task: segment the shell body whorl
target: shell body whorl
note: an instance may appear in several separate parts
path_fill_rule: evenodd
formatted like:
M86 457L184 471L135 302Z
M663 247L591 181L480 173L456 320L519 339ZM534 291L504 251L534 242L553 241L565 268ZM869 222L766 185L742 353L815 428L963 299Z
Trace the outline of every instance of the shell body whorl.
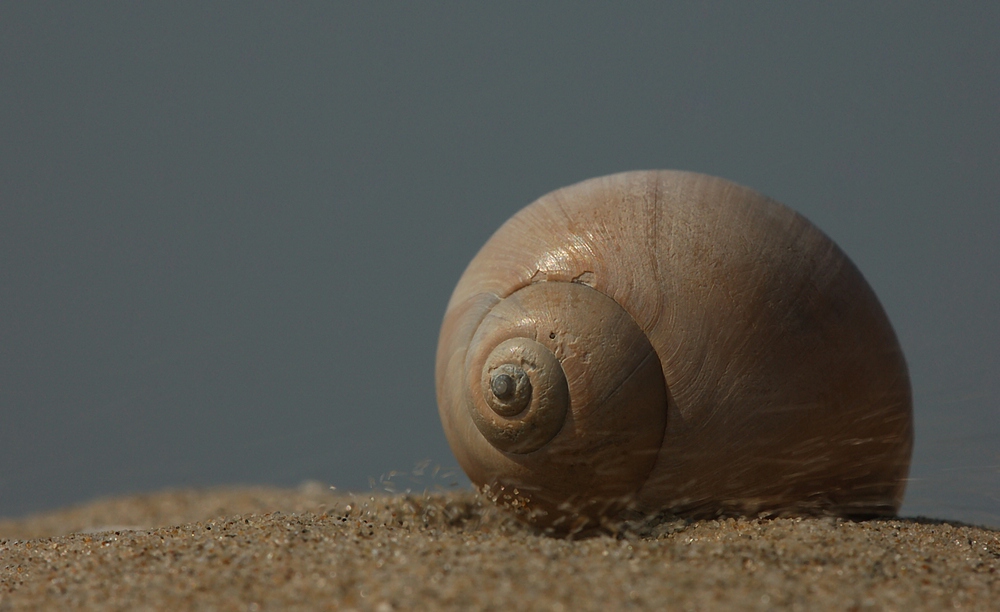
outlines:
M766 197L722 179L684 172L653 171L625 173L594 179L550 193L515 215L494 234L465 270L449 302L439 341L436 369L439 411L451 448L471 480L523 509L528 521L564 528L593 524L629 505L645 511L667 510L697 515L737 512L827 511L844 514L892 514L901 503L912 443L911 399L906 363L886 315L859 271L835 244L800 215Z

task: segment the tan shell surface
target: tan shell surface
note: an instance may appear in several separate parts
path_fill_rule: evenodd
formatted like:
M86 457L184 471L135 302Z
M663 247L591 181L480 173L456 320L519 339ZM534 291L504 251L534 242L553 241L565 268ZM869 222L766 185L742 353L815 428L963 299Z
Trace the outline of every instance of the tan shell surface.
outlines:
M465 374L464 394L455 390L455 410L449 414L446 429L461 426L460 464L474 482L517 489L521 497L529 497L538 523L549 523L567 514L599 518L632 498L648 477L659 454L666 418L666 390L658 359L642 330L621 307L603 293L581 284L552 282L528 285L496 304L482 320L465 356L465 368L455 368L457 381ZM491 407L489 377L480 374L501 362L524 367L534 384L531 405L518 415L499 414ZM568 410L536 410L554 398L565 398ZM534 371L540 355L552 357L547 372ZM571 513L559 512L559 506L570 506ZM471 415L474 428L466 422Z
M624 173L590 180L550 193L515 215L497 231L468 266L450 299L440 337L437 360L438 401L442 422L456 457L475 482L483 467L476 455L480 437L465 408L461 380L469 344L481 321L498 302L530 284L555 282L584 284L613 299L640 327L658 357L668 393L665 430L655 463L636 494L642 508L694 512L822 509L851 514L893 513L901 503L912 445L911 395L905 360L885 313L859 271L830 239L795 212L753 191L719 178L684 172L652 171ZM485 469L488 477L503 466L492 462Z

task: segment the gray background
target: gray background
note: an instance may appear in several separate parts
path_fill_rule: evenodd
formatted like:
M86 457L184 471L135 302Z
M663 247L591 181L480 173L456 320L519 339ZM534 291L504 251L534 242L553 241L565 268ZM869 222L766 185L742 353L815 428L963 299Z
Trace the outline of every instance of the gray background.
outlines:
M998 3L832 4L830 8L758 3L597 4L368 4L174 3L0 3L0 515L16 515L112 494L224 483L296 484L309 478L355 490L393 470L407 472L420 461L455 466L436 415L432 369L438 329L449 294L470 257L505 219L543 193L586 178L628 169L677 168L719 175L755 188L801 211L842 245L878 292L908 355L915 394L917 442L905 512L1000 525L1000 331L1000 206L1000 47ZM438 476L434 484L468 481Z

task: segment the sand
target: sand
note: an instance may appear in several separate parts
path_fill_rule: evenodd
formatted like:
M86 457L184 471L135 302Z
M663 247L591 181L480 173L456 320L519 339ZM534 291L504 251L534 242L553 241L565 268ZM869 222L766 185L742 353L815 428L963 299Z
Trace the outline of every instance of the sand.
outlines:
M619 533L575 540L552 538L522 526L468 490L418 495L337 495L316 484L294 490L255 488L177 491L102 501L16 521L0 521L0 610L48 609L153 610L334 610L483 609L597 610L620 609L689 610L1000 610L1000 531L926 520L846 521L832 518L683 520L626 525Z

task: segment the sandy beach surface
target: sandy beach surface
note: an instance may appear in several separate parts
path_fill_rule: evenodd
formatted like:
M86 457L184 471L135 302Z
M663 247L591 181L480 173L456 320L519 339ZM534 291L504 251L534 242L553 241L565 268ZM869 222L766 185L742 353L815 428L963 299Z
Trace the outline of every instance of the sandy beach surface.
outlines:
M1000 610L1000 531L919 519L854 522L828 518L643 522L624 526L618 533L574 540L552 538L522 526L471 491L407 495L336 494L316 483L295 489L243 488L173 491L107 500L17 520L0 520L0 610L433 610L591 610L636 609L667 610Z

